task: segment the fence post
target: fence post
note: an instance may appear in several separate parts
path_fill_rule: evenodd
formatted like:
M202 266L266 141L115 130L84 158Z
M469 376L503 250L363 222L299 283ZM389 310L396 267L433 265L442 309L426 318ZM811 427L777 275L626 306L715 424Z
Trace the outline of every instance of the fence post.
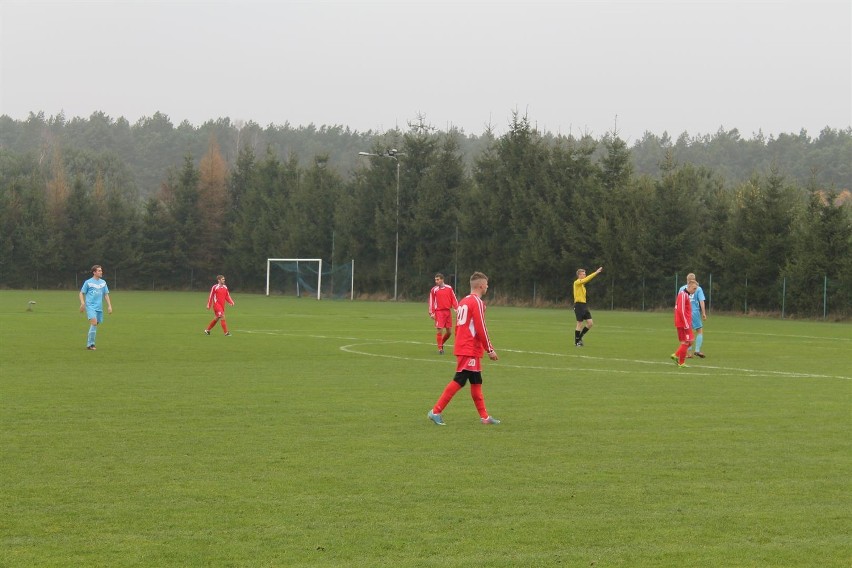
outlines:
M744 313L747 314L748 312L747 304L748 300L747 298L748 292L748 280L746 276L745 283L745 288L744 309Z
M709 276L709 290L707 308L707 312L710 312L710 310L712 303L712 273L710 273Z
M786 289L786 276L785 276L782 281L782 309L781 318L784 319L785 315L785 311Z
M827 316L827 275L824 275L824 279L823 302L823 319L825 320Z
M612 279L611 290L611 311L614 310L614 275Z

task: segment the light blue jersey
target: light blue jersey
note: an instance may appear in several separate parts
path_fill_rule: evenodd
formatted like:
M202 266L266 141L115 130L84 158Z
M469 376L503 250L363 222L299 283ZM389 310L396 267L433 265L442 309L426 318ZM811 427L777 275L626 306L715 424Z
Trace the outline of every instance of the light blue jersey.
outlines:
M700 302L706 300L703 290L699 285L693 294L689 295L692 313L692 329L698 329L703 327L703 321L701 315ZM680 288L680 291L686 290L686 284Z
M96 319L100 322L103 316L103 303L104 295L109 294L109 290L106 281L103 279L90 278L84 282L80 291L84 296L87 315L89 319Z

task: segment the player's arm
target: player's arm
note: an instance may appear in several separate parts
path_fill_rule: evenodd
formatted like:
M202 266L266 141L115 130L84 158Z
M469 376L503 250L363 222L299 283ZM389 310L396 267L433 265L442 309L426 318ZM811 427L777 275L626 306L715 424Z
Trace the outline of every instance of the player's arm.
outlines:
M705 309L705 303L704 299L699 301L701 316L704 321L705 319L706 321L707 317Z
M85 311L85 298L84 294L81 290L79 293L80 305L80 310L78 311L82 312Z
M431 319L435 319L434 309L433 309L435 298L435 291L434 287L430 289L427 308L427 312Z
M692 311L690 305L688 293L686 291L679 293L678 302L678 307L684 327L687 329L691 327L691 315Z
M603 269L602 265L594 272L590 274L585 278L580 281L583 283L587 283L595 277L600 273L601 273Z
M211 289L206 306L206 310L207 308L209 310L212 306L214 300L215 290L215 286Z
M105 301L106 301L108 313L111 314L112 312L112 308L111 301L109 293L105 293L104 296Z
M474 326L477 336L480 340L483 349L487 352L488 356L491 360L497 360L498 357L489 336L485 323L484 310L483 306L480 301L473 316L474 322Z

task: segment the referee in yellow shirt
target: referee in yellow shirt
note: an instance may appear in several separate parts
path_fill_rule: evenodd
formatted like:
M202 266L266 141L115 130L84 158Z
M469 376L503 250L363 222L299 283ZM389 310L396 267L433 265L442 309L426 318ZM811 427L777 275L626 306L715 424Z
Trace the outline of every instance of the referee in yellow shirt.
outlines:
M604 267L599 267L596 271L586 277L586 270L582 268L577 270L577 278L573 283L574 310L576 318L575 339L575 346L580 347L584 345L582 338L590 330L593 325L592 315L587 306L586 299L586 291L585 284L590 281L602 271Z

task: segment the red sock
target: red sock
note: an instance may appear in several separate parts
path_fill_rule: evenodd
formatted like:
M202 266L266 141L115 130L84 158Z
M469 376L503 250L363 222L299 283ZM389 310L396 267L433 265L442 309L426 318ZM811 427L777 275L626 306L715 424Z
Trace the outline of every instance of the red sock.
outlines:
M451 332L447 331L443 336L442 341L442 346L445 344L450 337L451 336Z
M436 332L436 342L439 350L443 348L443 336L440 332Z
M462 387L456 381L452 380L448 384L433 408L433 413L440 414L446 407L454 396Z
M207 327L208 332L210 330L216 325L217 319L213 319L209 324Z
M228 330L226 322L224 318L220 318L220 323L222 327L224 333L228 333Z
M489 416L485 406L484 398L482 392L482 384L471 384L471 396L473 400L475 406L481 418L486 418Z
M684 364L688 348L688 345L684 344L681 344L681 345L677 352L678 360L679 364Z

